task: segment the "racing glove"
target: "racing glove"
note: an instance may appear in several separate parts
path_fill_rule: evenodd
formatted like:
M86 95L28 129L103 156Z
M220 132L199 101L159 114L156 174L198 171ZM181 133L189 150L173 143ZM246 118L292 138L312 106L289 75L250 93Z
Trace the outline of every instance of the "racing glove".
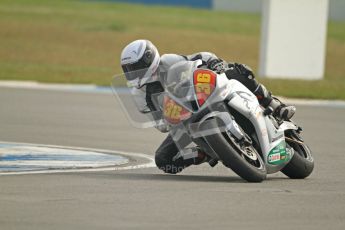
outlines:
M211 59L213 60L209 60L206 64L207 64L207 68L211 70L216 72L216 73L220 74L224 72L225 72L225 71L227 64L226 62L220 59Z

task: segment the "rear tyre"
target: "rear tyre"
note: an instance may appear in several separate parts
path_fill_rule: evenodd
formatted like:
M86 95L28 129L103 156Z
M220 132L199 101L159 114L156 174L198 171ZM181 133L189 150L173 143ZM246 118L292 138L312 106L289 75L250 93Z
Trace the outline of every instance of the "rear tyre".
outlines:
M230 168L237 174L242 178L250 182L260 182L266 179L267 172L266 171L265 165L261 157L252 145L249 145L237 140L231 134L227 133L215 133L217 134L208 135L204 137L210 146L216 153L219 157L224 165ZM203 130L208 130L217 128L218 126L216 119L214 119L204 123L199 127Z
M300 136L296 131L288 131L290 132L286 134L286 141L287 145L294 149L295 152L292 159L291 160L281 171L283 173L287 176L292 179L303 179L309 176L312 172L314 168L314 160L312 156L312 153L308 146L304 143L302 138Z

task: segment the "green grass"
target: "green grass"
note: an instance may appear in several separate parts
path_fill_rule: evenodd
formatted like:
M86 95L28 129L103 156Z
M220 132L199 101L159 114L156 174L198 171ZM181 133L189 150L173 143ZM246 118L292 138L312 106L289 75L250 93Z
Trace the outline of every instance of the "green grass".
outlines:
M256 70L259 56L260 30L260 15L251 14L220 12L183 8L135 5L128 4L70 0L0 0L0 80L35 80L43 82L72 83L90 83L102 85L109 85L114 74L121 73L119 58L122 48L130 41L141 38L151 39L158 47L161 53L173 53L188 54L201 51L210 51L227 60L246 63ZM326 77L323 81L297 81L258 79L272 90L275 94L292 97L338 99L345 99L345 66L343 62L345 58L345 23L330 22L328 31ZM117 84L124 84L121 80Z

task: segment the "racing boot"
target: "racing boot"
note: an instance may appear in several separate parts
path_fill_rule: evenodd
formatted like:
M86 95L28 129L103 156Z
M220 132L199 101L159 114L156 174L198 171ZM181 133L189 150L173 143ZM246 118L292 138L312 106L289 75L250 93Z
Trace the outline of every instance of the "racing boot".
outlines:
M295 106L288 106L283 103L278 99L274 97L273 96L271 103L268 105L272 108L273 112L273 116L274 116L282 120L290 120L293 116L295 114L296 108Z
M259 84L255 91L253 92L256 96L257 97L260 104L265 108L271 108L272 114L277 118L281 120L288 120L292 118L295 113L296 109L294 106L288 106L283 103L278 99L272 96L271 92L268 91L264 85L260 84Z

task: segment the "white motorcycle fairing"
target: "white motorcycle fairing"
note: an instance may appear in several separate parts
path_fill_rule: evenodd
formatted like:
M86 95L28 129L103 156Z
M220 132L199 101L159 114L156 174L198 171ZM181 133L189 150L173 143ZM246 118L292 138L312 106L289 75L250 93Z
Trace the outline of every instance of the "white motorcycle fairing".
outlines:
M256 97L251 91L238 81L233 79L229 80L224 73L222 74L217 74L216 86L211 94L207 99L204 104L199 107L198 111L202 111L203 109L210 108L213 104L227 100L230 107L234 109L248 119L254 126L259 143L263 159L266 165L267 173L274 173L280 171L287 164L288 164L294 153L293 149L287 149L284 132L285 130L290 129L296 130L299 128L290 122L285 121L277 128L273 123L273 119L269 116L264 116L263 109L260 105ZM213 111L205 115L198 123L190 123L187 128L189 136L193 138L210 135L217 132L229 132L239 140L245 135L229 112L219 111ZM212 130L200 130L201 124L215 117L223 121L224 125ZM177 135L175 130L171 130L175 141L178 142L182 134ZM178 102L183 102L184 99L178 98L169 93L169 97ZM193 93L195 87L193 87L187 91L189 95ZM196 112L187 107L186 108L192 113Z
M268 116L264 116L264 110L260 105L255 95L242 84L235 80L229 80L229 84L231 89L229 93L229 100L228 105L250 120L254 127L260 144L262 154L266 165L267 173L274 173L281 170L289 161L292 157L294 153L292 149L287 149L286 147L284 131L290 129L296 130L299 128L290 122L284 121L277 129L274 125L272 119Z

